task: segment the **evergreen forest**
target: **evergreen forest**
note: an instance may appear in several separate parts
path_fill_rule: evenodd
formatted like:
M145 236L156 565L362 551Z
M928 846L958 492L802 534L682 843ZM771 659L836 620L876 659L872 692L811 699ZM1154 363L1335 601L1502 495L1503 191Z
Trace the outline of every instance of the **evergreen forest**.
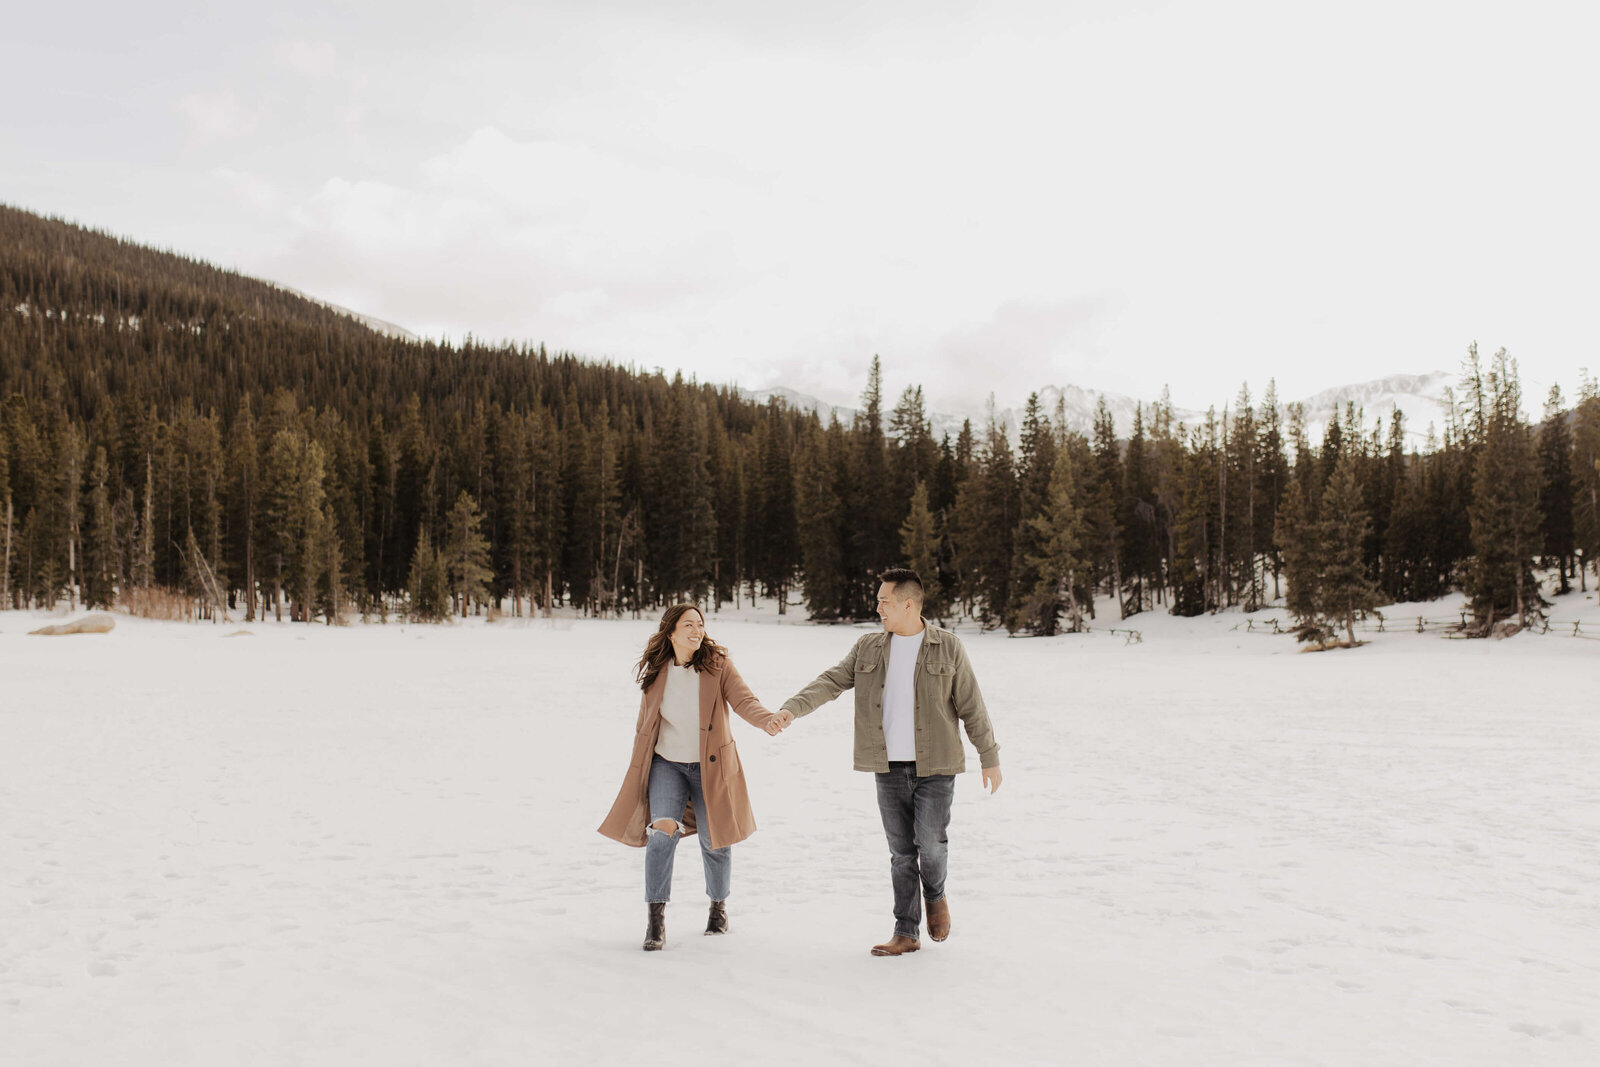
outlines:
M563 608L599 616L646 613L685 598L714 609L759 597L801 603L820 621L874 618L878 571L902 563L924 575L930 618L968 617L1015 632L1050 634L1084 627L1110 604L1118 619L1153 609L1188 615L1284 600L1305 639L1327 644L1381 604L1467 592L1476 633L1537 620L1549 605L1542 594L1585 587L1600 558L1600 388L1585 374L1573 404L1553 387L1536 423L1525 419L1515 361L1468 348L1450 418L1418 448L1399 415L1347 409L1313 442L1298 406L1244 389L1193 427L1176 423L1166 400L1142 407L1131 426L1116 426L1103 405L1088 437L1030 397L1016 443L993 419L935 440L918 386L886 399L876 358L865 369L858 414L849 425L721 387L526 346L434 343L388 336L334 309L243 275L0 204L0 607L123 607L136 613L336 623L351 617L437 619L490 611L520 615Z

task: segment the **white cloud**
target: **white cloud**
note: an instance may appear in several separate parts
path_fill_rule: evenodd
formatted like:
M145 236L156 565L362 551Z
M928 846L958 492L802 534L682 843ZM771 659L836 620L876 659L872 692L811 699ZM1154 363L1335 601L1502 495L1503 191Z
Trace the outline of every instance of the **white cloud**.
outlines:
M177 100L177 109L187 119L190 135L201 141L221 141L244 137L255 130L263 109L260 105L246 105L231 89L219 92L186 94Z
M274 52L279 62L304 78L320 81L335 71L338 59L338 51L332 43L320 40L294 40L280 43Z
M215 167L210 173L212 177L222 182L239 203L254 212L267 213L276 211L280 205L280 196L274 184L261 174L237 171L226 167Z

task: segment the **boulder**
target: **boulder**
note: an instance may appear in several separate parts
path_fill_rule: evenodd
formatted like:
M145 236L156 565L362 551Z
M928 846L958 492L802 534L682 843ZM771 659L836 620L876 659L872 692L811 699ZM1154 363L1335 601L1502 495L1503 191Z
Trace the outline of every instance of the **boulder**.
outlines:
M115 626L115 620L111 615L103 612L90 614L67 623L46 626L31 633L37 635L103 634L111 631Z

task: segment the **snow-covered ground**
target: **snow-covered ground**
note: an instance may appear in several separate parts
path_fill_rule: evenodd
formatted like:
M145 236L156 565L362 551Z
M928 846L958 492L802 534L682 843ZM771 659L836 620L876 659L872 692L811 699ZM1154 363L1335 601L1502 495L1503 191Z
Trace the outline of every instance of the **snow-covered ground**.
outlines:
M1240 614L1190 620L1140 615L1141 644L1105 632L1037 641L964 631L1002 745L1003 789L983 795L974 760L958 788L951 836L952 937L901 960L867 954L891 929L888 859L869 777L852 771L849 695L774 738L735 724L761 832L736 848L731 936L706 939L697 846L681 848L665 953L643 953L642 855L594 833L624 774L638 698L629 673L650 621L324 627L175 625L124 619L110 636L24 637L43 617L0 612L0 1061L8 1064L366 1064L771 1063L1524 1065L1600 1063L1600 641L1528 634L1504 641L1454 641L1397 629L1354 651L1299 655L1292 639L1242 631ZM775 625L770 612L710 624L770 707L836 661L858 634L849 628ZM1572 594L1551 615L1600 622L1594 599Z

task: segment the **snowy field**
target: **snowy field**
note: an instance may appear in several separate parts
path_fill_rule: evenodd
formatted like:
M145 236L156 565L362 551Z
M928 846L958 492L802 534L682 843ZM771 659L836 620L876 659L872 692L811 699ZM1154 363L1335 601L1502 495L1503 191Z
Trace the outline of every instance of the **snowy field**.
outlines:
M952 937L903 959L871 958L868 948L892 932L888 862L870 777L852 771L849 695L774 738L735 723L760 831L735 851L730 937L703 938L705 907L696 843L681 846L665 953L643 953L642 855L594 832L624 775L638 700L629 672L651 622L525 622L329 627L178 625L124 619L110 636L24 637L45 617L0 612L0 1063L20 1065L680 1064L1491 1065L1600 1064L1600 641L1544 636L1473 642L1393 631L1354 651L1298 655L1293 639L1241 632L1239 614L1192 620L1142 615L1143 644L1101 633L1035 641L964 632L1002 747L1003 789L984 796L971 756L950 827ZM771 708L845 653L857 631L712 616L710 629ZM1572 594L1551 614L1600 622L1594 599Z

